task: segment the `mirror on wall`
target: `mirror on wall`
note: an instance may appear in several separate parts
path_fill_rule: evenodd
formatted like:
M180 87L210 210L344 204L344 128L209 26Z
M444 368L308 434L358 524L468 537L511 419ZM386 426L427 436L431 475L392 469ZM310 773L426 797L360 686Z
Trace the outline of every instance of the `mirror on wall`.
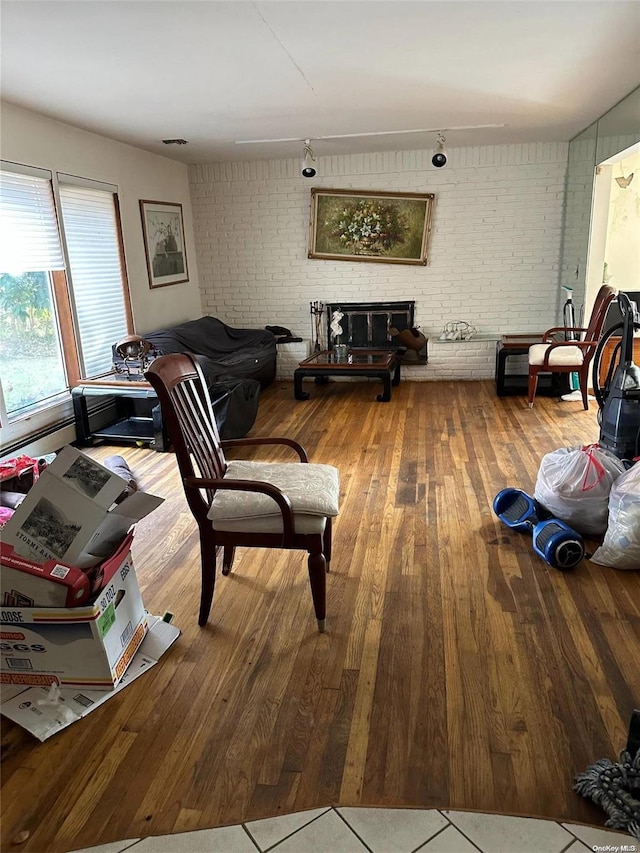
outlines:
M597 129L596 165L627 149L640 141L640 86L597 121Z
M640 86L571 141L569 146L565 192L565 203L559 284L574 288L573 301L576 306L584 306L584 315L588 317L594 291L605 275L603 255L606 251L608 231L612 221L610 210L613 194L610 190L620 169L619 163L633 154L628 150L640 144ZM559 310L564 292L559 289L558 304ZM599 176L596 168L607 161L611 161L598 169Z
M597 123L594 123L573 139L569 145L566 182L565 187L565 203L562 244L562 258L560 267L561 285L574 288L573 299L575 306L580 307L584 303L585 274L587 262L593 187L595 171L597 140ZM559 302L564 300L559 294Z

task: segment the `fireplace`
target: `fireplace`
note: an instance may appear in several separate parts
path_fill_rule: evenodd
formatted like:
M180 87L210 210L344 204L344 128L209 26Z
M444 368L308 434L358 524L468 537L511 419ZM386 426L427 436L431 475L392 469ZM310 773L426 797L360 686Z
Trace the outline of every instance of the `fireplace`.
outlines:
M393 328L399 332L414 328L415 301L389 301L387 302L362 302L358 303L344 302L326 304L327 347L331 350L335 343L330 328L333 312L339 309L344 315L341 324L344 331L340 341L353 349L364 348L398 350L403 352L403 360L413 363L427 363L427 346L420 351L408 350L389 332Z

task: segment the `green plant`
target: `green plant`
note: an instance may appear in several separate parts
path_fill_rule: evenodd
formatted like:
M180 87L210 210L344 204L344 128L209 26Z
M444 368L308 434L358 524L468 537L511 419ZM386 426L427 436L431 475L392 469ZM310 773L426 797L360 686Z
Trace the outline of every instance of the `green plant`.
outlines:
M5 273L0 274L0 313L3 321L14 327L36 332L51 324L51 298L49 287L48 276L46 272L26 272L16 275Z
M381 254L391 249L394 245L405 242L403 233L407 226L405 219L395 205L385 203L372 199L362 199L345 206L326 220L325 225L330 231L332 237L337 237L345 247L353 249L355 254Z

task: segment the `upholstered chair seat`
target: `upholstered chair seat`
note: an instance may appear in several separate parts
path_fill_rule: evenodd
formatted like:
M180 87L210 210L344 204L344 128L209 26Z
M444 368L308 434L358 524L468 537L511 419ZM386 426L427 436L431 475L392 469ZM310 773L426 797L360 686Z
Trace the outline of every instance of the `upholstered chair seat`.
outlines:
M274 463L243 460L231 460L228 465L223 479L256 481L267 482L279 488L289 499L293 513L295 532L303 534L323 533L327 517L337 517L339 510L339 472L334 466L314 463ZM267 494L253 492L228 491L221 489L216 492L208 514L214 529L220 531L275 533L283 533L282 514L278 506Z
M579 347L569 345L558 348L551 349L547 363L550 367L568 365L581 365L584 360L583 353ZM545 357L550 346L549 344L534 344L529 349L529 365L541 365L545 363Z

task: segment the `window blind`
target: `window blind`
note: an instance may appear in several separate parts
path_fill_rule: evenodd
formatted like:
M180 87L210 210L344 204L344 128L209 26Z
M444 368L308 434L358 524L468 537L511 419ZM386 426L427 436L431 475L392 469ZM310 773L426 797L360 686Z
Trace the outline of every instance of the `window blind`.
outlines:
M51 177L45 177L47 173L29 174L7 171L4 163L0 173L0 271L7 273L39 272L64 269L64 264L51 185Z
M128 333L122 275L118 229L113 192L60 182L59 192L65 238L69 263L69 275L78 332L82 376L91 377L109 371L112 365L112 345Z

